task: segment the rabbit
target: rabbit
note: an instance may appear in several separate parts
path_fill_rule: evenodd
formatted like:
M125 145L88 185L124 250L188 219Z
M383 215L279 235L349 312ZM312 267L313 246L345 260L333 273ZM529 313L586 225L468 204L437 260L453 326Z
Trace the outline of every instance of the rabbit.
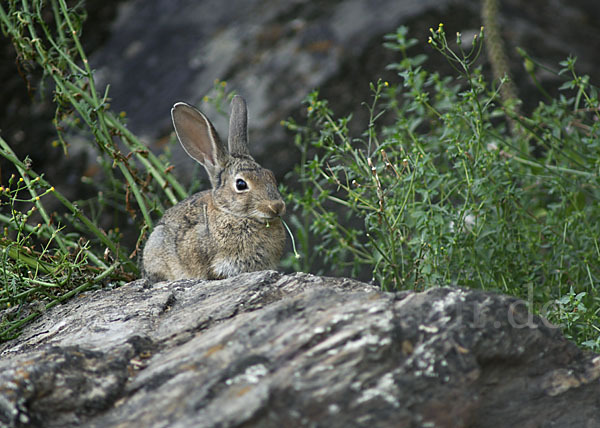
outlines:
M245 99L238 95L233 98L229 127L228 148L222 143L214 127L207 117L193 106L182 102L175 103L171 111L172 120L177 138L189 156L205 167L213 189L196 193L167 210L148 238L142 254L142 274L151 282L181 279L223 279L247 272L276 268L284 250L285 234L281 218L285 212L285 204L277 188L275 176L271 171L260 166L249 153L247 129L247 109Z

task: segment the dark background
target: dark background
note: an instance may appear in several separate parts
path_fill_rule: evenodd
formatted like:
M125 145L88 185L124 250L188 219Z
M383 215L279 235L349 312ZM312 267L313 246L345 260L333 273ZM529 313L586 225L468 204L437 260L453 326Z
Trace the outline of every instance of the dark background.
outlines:
M215 0L87 0L86 5L89 17L84 26L83 40L101 88L109 82L114 111L127 111L129 128L157 152L161 151L171 132L169 109L175 101L184 100L198 105L217 79L226 80L229 88L245 96L249 102L252 150L259 162L275 171L280 181L298 159L290 136L279 123L290 116L303 120L301 101L313 88L320 88L337 115L354 113L356 130L366 121L366 111L360 104L369 98L369 83L381 77L393 83L401 79L384 68L398 58L398 54L382 47L383 36L406 24L420 42L413 50L427 52L430 58L424 67L452 73L444 59L427 45L428 29L443 21L448 34L477 32L482 24L480 2L476 0L341 0L337 1ZM540 98L524 71L515 47L521 46L532 56L553 69L570 54L577 56L579 73L592 75L592 82L600 82L598 67L600 48L600 2L593 0L500 0L499 20L513 76L526 110L535 106ZM0 133L21 157L31 156L36 170L44 172L51 182L73 198L86 189L80 180L82 173L93 175L95 156L86 146L73 141L69 157L64 159L61 149L51 147L55 134L51 122L54 111L50 89L39 85L40 70L17 61L9 40L3 36L0 40L0 77L2 84L0 95ZM197 169L181 150L174 148L176 170L185 182ZM550 92L561 83L550 73L540 71L538 77ZM208 111L220 132L226 134L226 119ZM7 179L8 169L2 162L1 184ZM489 72L485 56L484 69Z

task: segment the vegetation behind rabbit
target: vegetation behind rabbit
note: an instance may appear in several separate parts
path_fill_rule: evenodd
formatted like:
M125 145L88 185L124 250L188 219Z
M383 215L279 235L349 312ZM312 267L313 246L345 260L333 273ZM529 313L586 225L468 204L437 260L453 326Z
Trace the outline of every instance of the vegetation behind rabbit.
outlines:
M166 211L147 240L143 253L142 266L143 275L152 282L187 278L220 279L251 271L275 268L280 260L285 245L285 234L280 217L285 213L285 205L277 189L276 181L272 172L261 167L251 156L248 148L246 103L242 97L236 95L232 101L229 131L228 148L221 142L211 122L200 111L185 103L176 103L171 111L173 123L178 139L188 155L204 166L213 188L193 195Z

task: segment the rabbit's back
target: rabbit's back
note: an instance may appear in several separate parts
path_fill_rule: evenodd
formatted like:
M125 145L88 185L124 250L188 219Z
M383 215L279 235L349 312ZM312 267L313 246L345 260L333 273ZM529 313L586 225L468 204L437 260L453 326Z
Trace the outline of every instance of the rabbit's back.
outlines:
M209 248L205 245L199 245L191 251L193 242L209 242L208 206L211 201L209 190L188 197L166 211L146 242L143 254L143 275L153 282L176 279L189 278L208 278ZM186 256L193 258L187 263L182 263Z
M222 279L245 272L276 268L277 263L284 251L285 233L281 220L277 218L267 223L250 218L231 214L216 207L211 196L212 191L208 190L193 195L167 210L147 241L143 256L144 264L144 276L154 282L158 281L188 278Z

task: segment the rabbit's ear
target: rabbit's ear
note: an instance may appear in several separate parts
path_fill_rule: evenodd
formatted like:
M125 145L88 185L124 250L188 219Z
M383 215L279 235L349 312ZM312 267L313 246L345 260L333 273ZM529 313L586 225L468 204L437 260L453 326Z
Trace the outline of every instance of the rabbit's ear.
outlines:
M243 97L237 95L233 97L231 104L232 108L230 119L228 142L229 152L233 155L251 156L248 147L247 122L248 117L246 103Z
M173 124L179 141L188 155L203 165L206 169L212 182L218 173L225 165L229 156L218 135L211 122L202 113L192 106L182 102L178 102L173 107L171 111Z

